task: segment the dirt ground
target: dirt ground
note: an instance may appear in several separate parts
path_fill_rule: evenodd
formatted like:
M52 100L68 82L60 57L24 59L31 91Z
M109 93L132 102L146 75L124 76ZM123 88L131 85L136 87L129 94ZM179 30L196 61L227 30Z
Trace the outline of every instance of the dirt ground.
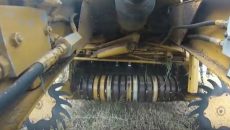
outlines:
M194 118L188 118L188 114L192 110L187 107L188 103L186 102L181 102L159 103L128 103L130 104L124 103L102 103L90 101L77 100L71 101L73 108L68 110L72 116L72 120L66 120L67 126L67 130L196 130L198 126Z

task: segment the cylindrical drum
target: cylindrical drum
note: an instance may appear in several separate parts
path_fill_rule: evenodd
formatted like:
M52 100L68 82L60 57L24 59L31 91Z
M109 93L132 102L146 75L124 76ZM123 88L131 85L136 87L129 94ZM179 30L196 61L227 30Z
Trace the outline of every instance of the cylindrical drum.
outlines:
M118 18L118 21L122 29L123 29L130 32L133 31L137 31L142 29L146 23L149 16L153 10L155 6L156 0L115 0L116 9Z

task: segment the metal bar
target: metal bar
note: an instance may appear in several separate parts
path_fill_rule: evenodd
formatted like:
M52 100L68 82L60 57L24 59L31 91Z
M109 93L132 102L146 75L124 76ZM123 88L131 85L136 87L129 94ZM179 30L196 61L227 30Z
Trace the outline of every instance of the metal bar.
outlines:
M220 50L219 54L216 50L214 50L206 45L207 46L205 46L201 48L201 45L199 49L188 47L183 46L183 48L189 52L189 53L193 55L200 61L210 69L213 73L217 75L220 79L221 80L227 84L227 86L230 86L230 79L226 76L228 69L223 65L228 64L229 66L230 60L225 57L221 52ZM209 49L209 53L206 53L205 55L204 51L208 51ZM213 55L215 55L214 57L209 54L214 53ZM202 50L203 50L203 52L201 51L198 50ZM222 61L224 62L219 62ZM216 59L217 58L219 59Z
M198 91L198 84L199 68L199 62L194 56L190 55L189 60L189 73L188 88L188 92L191 93L197 93Z
M230 58L223 54L222 49L222 47L214 44L211 44L206 41L199 40L193 39L189 39L191 40L187 42L189 43L184 43L183 48L191 54L195 56L201 62L208 67L208 69L218 76L219 79L226 83L227 86L230 86L230 78L227 77L227 73L230 65ZM226 0L218 0L220 1L212 0L204 0L202 5L201 10L198 11L196 18L194 22L201 21L206 21L212 19L229 19L229 11L230 11L229 7L230 1ZM221 28L218 26L215 26L211 27L207 27L201 28L194 30L195 33L199 35L206 35L212 37L214 37L220 39L224 39L224 35L226 31L226 30Z
M130 54L127 56L137 59L147 61L151 61L153 59L146 58L144 57L131 54Z
M166 64L166 62L154 61L155 60L149 61L138 60L126 59L99 59L95 58L79 57L74 57L74 60L79 61L96 61L100 62L98 61L107 62L118 62L131 63L146 64ZM183 61L172 61L175 63L179 63L183 64L185 62Z

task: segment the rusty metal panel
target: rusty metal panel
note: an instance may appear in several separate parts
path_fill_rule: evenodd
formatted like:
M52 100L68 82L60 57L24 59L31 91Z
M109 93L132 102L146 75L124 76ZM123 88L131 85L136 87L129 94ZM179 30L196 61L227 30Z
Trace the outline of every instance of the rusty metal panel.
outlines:
M0 6L0 11L1 9L0 16L0 54L6 57L10 61L11 65L11 69L10 76L13 77L17 76L20 74L31 65L35 62L47 52L51 47L49 43L48 36L45 35L45 30L48 22L48 18L45 12L37 9L27 7L7 6Z
M172 26L176 26L183 25L191 24L202 2L200 1L188 1L190 2L185 2L172 7L172 10L170 15L172 22ZM181 44L188 30L186 29L182 30L175 30L172 35L170 39L175 43L179 45Z

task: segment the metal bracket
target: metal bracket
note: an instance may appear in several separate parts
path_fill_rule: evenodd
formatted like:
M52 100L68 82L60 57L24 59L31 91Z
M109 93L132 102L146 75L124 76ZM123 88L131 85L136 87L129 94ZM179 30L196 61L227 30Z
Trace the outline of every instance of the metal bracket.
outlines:
M222 53L227 56L230 57L230 50L229 52L230 48L230 17L229 19L227 27L227 30L225 38L223 42L223 48Z

